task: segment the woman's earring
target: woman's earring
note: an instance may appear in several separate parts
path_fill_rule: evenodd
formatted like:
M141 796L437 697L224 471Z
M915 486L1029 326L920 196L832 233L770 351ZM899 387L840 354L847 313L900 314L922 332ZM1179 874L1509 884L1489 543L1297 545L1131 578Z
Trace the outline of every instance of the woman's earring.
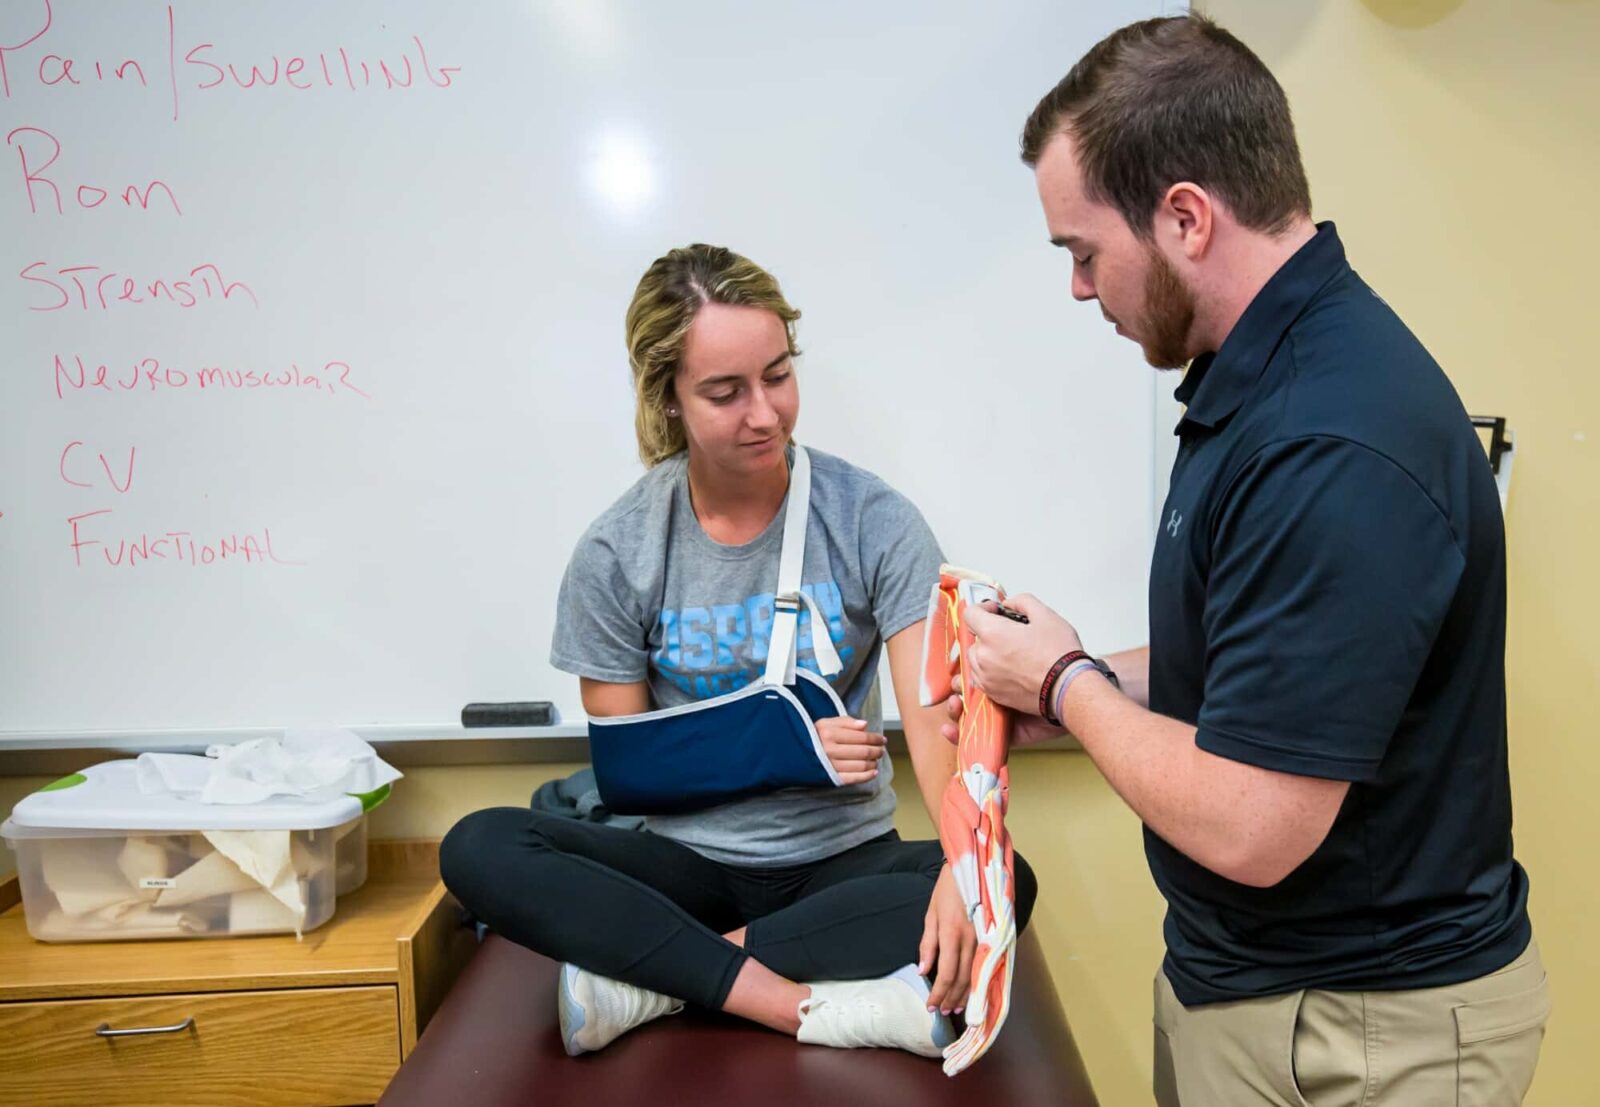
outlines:
M679 413L677 407L673 406L667 406L665 409L665 414L671 418L677 418Z

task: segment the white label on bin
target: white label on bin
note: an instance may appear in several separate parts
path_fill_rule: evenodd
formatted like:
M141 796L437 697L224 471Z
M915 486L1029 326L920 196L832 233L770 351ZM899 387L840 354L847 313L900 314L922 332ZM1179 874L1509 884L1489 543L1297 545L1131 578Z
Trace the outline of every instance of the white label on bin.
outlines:
M175 887L176 883L175 878L157 877L147 877L139 879L139 887L142 889L163 889Z

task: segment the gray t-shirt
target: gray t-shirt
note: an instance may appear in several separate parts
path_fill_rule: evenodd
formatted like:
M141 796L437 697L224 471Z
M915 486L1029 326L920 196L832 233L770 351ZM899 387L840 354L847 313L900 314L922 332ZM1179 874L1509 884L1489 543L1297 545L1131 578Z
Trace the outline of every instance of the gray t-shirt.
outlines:
M686 453L659 463L595 521L579 541L561 584L551 660L556 669L614 684L647 680L654 708L667 708L732 692L762 678L771 628L785 508L781 507L762 534L743 546L719 545L703 531L690 503ZM811 449L811 496L801 588L815 599L844 667L831 681L850 714L882 730L876 675L883 641L923 618L942 555L920 511L881 479L836 457ZM840 787L783 789L690 814L648 817L647 830L680 841L715 861L748 866L796 865L839 853L891 830L894 799L888 758L873 782ZM816 673L809 605L801 605L796 663Z

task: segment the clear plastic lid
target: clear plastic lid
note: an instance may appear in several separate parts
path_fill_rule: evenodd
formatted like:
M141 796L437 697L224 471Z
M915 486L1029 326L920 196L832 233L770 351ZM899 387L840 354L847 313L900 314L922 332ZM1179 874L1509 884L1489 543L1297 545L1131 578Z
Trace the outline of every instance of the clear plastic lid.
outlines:
M69 832L119 833L124 831L263 830L305 830L338 827L386 799L390 788L388 784L364 796L345 795L329 800L311 801L290 796L275 796L257 803L241 805L202 803L168 794L145 794L138 788L134 758L103 762L51 783L20 800L0 830L9 839L73 836Z

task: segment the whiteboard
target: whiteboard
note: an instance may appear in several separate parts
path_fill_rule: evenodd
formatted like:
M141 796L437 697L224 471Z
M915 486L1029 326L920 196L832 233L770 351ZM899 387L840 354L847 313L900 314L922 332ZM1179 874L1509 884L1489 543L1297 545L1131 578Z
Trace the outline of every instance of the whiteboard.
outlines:
M190 736L326 722L387 734L451 733L467 701L552 699L566 724L582 723L576 680L548 666L556 584L585 526L639 476L622 333L625 304L647 263L690 240L727 244L774 271L802 317L798 438L880 474L921 506L951 560L988 571L1061 607L1097 651L1144 642L1146 573L1160 469L1154 416L1169 389L1089 306L1070 301L1066 253L1052 248L1016 140L1026 113L1084 50L1113 28L1158 9L1157 2L792 4L547 2L125 3L11 0L0 9L0 336L0 737L13 746L95 735Z

